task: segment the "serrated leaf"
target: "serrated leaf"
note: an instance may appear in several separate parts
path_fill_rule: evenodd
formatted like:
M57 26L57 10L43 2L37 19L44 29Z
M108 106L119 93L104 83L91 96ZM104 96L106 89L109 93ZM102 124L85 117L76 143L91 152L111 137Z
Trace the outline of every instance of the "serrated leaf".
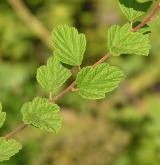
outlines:
M143 2L144 3L140 2L139 2L136 0L119 0L119 5L122 11L129 21L131 21L131 22L137 18L143 15L148 9L152 3L151 1Z
M56 57L52 57L48 59L47 66L44 65L37 69L37 80L42 87L48 91L54 92L57 89L62 86L65 82L71 75L71 71L63 66L57 59Z
M5 121L6 117L6 113L4 112L2 112L2 105L0 101L0 129L2 127Z
M116 88L117 88L120 82L124 77L124 75L122 71L118 68L114 66L110 66L110 65L106 63L101 63L103 64L100 64L94 68L91 66L83 68L78 74L77 77L76 81L78 92L82 97L89 99L100 99L105 97L105 93L111 92L112 91Z
M147 35L143 35L142 33L136 32L131 32L131 27L129 24L125 24L125 25L121 27L117 25L113 25L108 31L108 47L110 51L113 55L114 56L118 56L122 54L131 54L148 56L150 47L149 40L149 36Z
M62 121L62 119L58 112L59 112L59 108L58 105L51 103L49 103L47 99L39 97L35 97L32 102L25 103L22 107L21 112L22 110L23 118L24 123L33 125L34 126L47 131L57 133L61 127Z
M8 140L4 139L6 138L0 137L0 161L3 161L11 159L9 158L11 157L17 153L22 149L22 145L20 143L13 139Z
M53 31L53 42L54 54L58 57L60 61L66 64L68 64L74 66L80 66L82 62L84 53L86 48L86 42L85 35L83 34L79 34L77 30L73 27L70 27L66 25L59 25L61 26L57 26Z

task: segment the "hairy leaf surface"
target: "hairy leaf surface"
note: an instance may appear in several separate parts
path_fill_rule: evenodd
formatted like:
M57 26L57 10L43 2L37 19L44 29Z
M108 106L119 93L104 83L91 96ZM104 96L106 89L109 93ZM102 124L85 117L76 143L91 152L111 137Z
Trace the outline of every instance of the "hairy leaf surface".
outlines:
M22 148L21 144L17 142L17 141L13 139L8 140L4 139L6 138L0 137L0 161L3 161L11 159L9 158L11 157L17 153L20 152L18 151L22 149Z
M121 27L117 25L114 25L109 29L108 34L108 46L110 51L113 55L114 56L118 56L122 54L132 54L139 55L148 56L150 48L149 40L149 36L147 35L143 35L142 33L138 32L131 32L131 27L129 24L125 24L125 25Z
M86 48L86 42L85 35L83 34L79 34L77 30L73 27L70 27L66 25L61 25L57 27L53 30L53 42L54 54L59 58L61 62L74 66L80 66L82 62L84 53Z
M56 57L52 57L48 59L47 66L44 65L39 68L38 67L37 74L37 80L42 87L48 91L52 91L53 92L57 89L62 86L65 82L71 75L71 71L66 68L62 65L60 61L58 61Z
M22 107L21 111L22 111L23 116L23 120L26 124L30 124L41 129L45 130L50 132L57 133L61 127L62 121L62 119L58 112L59 112L59 108L58 105L51 103L49 103L47 99L38 97L35 97L32 102L25 103Z
M83 97L89 99L100 99L105 97L105 93L107 93L112 91L116 88L117 88L120 82L124 77L124 75L122 71L118 68L114 66L110 66L110 65L106 63L101 63L103 64L100 64L94 68L91 66L83 68L78 74L77 77L76 81L78 90L78 93Z

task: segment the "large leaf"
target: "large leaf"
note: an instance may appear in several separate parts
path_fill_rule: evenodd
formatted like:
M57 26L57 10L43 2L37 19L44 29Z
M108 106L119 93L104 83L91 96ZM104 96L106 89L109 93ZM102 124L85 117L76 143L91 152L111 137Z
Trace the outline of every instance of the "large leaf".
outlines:
M0 140L0 161L2 161L9 160L11 156L12 157L14 155L19 152L19 150L23 149L22 148L21 144L17 142L17 141L13 139L7 140L5 138L1 137Z
M141 3L143 2L139 2L136 0L119 0L119 5L122 11L129 21L131 21L131 22L145 13L150 6L152 2L150 1L145 2Z
M47 66L44 65L39 68L38 67L37 74L37 80L42 87L48 91L54 91L58 88L62 86L65 81L71 76L71 71L66 68L58 61L56 57L52 57L48 59Z
M59 110L59 109L58 105L51 103L49 103L47 99L38 97L35 97L32 102L25 103L22 107L21 111L22 111L23 116L23 120L26 124L30 124L34 126L47 131L56 133L58 132L60 128L62 123L62 119L58 112Z
M2 105L0 101L0 129L4 123L4 122L6 118L6 113L4 112L2 112Z
M131 32L131 27L129 24L125 24L125 25L121 27L117 25L113 25L109 30L108 33L108 46L110 51L113 55L114 56L118 56L122 54L129 54L142 55L147 56L149 53L150 46L149 42L149 38L148 35L143 35L142 33L138 32Z
M70 27L66 25L61 25L57 27L53 30L53 42L54 54L59 58L61 62L74 66L80 66L82 62L84 53L86 48L86 42L85 35L83 34L79 34L77 30L73 27Z
M110 92L116 88L117 88L120 82L124 77L124 75L122 71L118 68L114 66L110 66L109 64L105 63L99 65L94 68L90 66L84 68L78 73L76 81L77 85L78 93L83 97L89 99L97 99L104 98L106 93Z

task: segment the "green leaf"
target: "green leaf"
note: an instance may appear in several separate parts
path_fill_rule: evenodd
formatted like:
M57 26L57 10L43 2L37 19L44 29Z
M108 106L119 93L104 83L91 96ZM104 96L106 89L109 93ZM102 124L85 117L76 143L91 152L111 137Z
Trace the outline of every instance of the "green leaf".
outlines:
M86 42L85 35L83 34L79 34L77 30L73 27L70 27L66 25L61 25L57 27L53 30L53 42L54 54L58 57L60 61L66 64L68 64L74 66L80 66L82 62L84 53L86 48Z
M13 139L8 140L4 139L6 138L0 137L0 161L3 161L11 159L9 158L11 157L17 153L20 152L18 151L22 149L22 148L21 144L17 142L17 141Z
M6 113L4 112L2 112L2 105L0 101L0 129L2 127L5 121L6 117Z
M125 25L121 27L117 25L113 25L109 30L108 33L108 46L110 51L113 55L114 56L118 56L122 54L131 54L148 56L150 47L149 40L149 36L147 35L143 35L142 33L136 32L131 32L131 27L129 24L125 24Z
M51 103L46 99L45 98L35 97L32 102L25 103L22 107L21 111L22 111L23 116L23 120L26 124L30 124L41 129L51 132L57 133L61 127L62 121L62 119L58 112L59 110L59 109L58 105Z
M152 3L151 1L143 2L144 3L140 2L139 2L135 0L119 0L119 5L122 11L129 21L131 21L131 22L137 18L141 16L145 13Z
M78 92L82 97L89 99L100 99L105 97L105 93L111 92L112 91L116 88L117 88L120 82L124 77L124 75L122 71L118 68L114 66L110 66L110 65L106 63L103 63L93 68L92 66L86 67L84 68L78 73L76 81Z
M37 69L37 80L42 87L48 91L54 92L57 89L62 86L65 82L71 75L71 71L66 68L58 61L56 57L52 57L48 59L47 66L44 65Z

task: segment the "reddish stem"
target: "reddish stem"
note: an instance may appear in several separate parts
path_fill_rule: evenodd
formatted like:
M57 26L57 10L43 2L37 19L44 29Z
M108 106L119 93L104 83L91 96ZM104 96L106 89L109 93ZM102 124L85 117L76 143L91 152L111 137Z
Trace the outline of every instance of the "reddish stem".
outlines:
M55 102L65 95L67 92L72 91L73 88L75 87L76 83L74 80L71 84L58 95L54 97L54 98L49 100L49 102L55 103L53 102ZM103 62L111 56L111 54L109 53L107 54L100 59L100 60L96 62L93 66L94 67Z
M4 136L6 139L9 139L19 132L26 128L28 125L24 123L23 123L9 133Z
M137 26L133 29L130 31L135 32L144 26L145 26L145 24L149 23L153 18L156 13L160 10L160 3L157 4L157 5L147 18Z
M74 80L70 85L59 94L52 99L49 100L49 102L54 103L55 102L65 95L68 91L72 90L72 87L73 89L76 84L76 83Z

